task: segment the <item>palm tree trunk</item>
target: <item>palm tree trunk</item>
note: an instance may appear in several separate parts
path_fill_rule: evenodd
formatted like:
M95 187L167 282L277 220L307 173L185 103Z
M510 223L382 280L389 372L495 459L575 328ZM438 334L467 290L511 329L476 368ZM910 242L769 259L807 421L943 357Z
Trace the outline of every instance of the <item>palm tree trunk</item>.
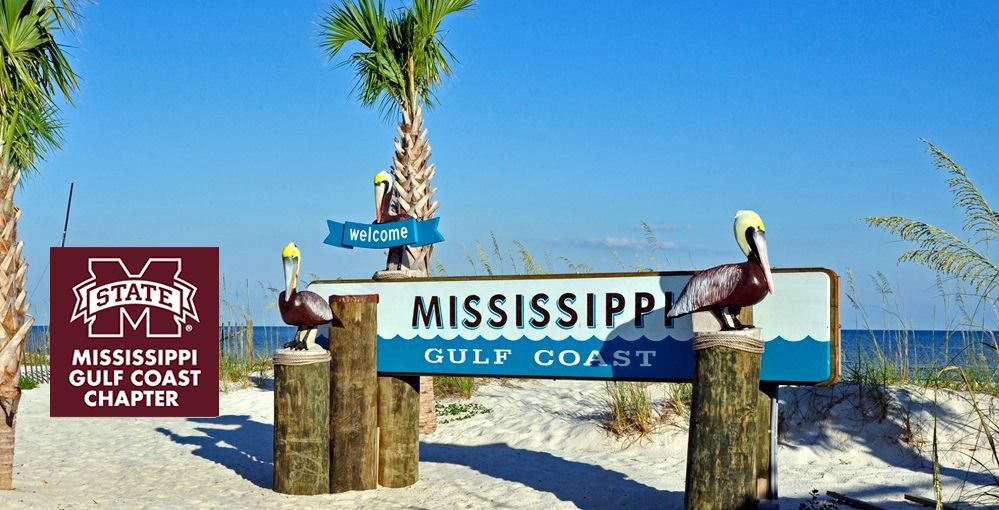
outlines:
M15 421L21 393L18 383L18 374L20 361L32 319L25 320L28 305L24 288L26 265L21 255L23 243L17 241L17 223L20 213L13 200L20 174L12 174L7 167L0 166L0 490L12 489L12 473L15 437Z
M436 171L434 165L429 163L431 148L422 122L422 108L418 107L414 111L403 108L403 121L398 128L399 137L395 141L395 153L393 159L394 193L399 213L408 215L419 220L427 220L433 217L440 205L432 199L436 189L430 185ZM434 406L433 377L420 377L420 431L426 434L432 433L438 427ZM403 266L411 276L424 277L428 276L433 245L424 247L406 247L402 262Z
M433 217L440 205L432 199L436 189L430 185L436 171L435 166L429 163L431 148L422 122L422 108L417 108L414 112L403 111L403 121L398 128L399 137L395 141L395 153L393 159L394 193L400 213L409 215L418 220L427 220ZM429 273L429 263L432 252L432 245L424 247L406 247L408 261L404 261L404 266L423 277Z

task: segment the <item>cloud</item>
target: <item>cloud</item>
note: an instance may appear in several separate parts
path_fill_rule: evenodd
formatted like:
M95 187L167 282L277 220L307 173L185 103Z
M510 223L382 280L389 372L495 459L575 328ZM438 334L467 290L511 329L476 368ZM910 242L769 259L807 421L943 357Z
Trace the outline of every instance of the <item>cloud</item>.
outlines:
M659 241L652 243L643 238L605 236L600 238L570 239L551 239L547 240L550 245L571 246L589 249L599 249L603 250L610 249L626 251L631 250L638 251L652 248L661 249L676 249L680 247L675 243Z

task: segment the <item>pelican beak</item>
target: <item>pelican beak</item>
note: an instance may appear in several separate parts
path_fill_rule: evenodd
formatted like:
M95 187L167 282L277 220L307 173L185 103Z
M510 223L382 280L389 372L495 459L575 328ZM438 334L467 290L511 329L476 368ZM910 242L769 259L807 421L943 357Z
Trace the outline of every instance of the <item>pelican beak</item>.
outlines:
M376 218L375 223L382 223L382 201L384 194L384 189L385 185L379 182L375 184L375 200Z
M758 254L760 262L764 271L769 291L772 295L774 292L774 288L773 279L769 262L767 245L765 237L765 233L761 230L755 229L753 233L753 238L756 250Z
M296 268L295 257L282 257L285 280L286 285L285 294L286 298L290 297L295 285L294 281Z

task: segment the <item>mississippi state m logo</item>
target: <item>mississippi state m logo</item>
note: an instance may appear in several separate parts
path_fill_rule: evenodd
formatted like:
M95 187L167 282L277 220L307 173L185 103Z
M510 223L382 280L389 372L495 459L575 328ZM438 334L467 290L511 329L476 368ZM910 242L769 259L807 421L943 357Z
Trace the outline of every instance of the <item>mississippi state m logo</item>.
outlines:
M193 327L191 321L200 322L194 300L197 288L182 278L182 260L178 258L149 258L141 268L130 267L120 258L89 258L88 262L90 277L72 288L76 299L70 322L81 320L87 324L90 338L124 338L127 324L131 331L143 328L148 338L180 338L185 330L190 332Z

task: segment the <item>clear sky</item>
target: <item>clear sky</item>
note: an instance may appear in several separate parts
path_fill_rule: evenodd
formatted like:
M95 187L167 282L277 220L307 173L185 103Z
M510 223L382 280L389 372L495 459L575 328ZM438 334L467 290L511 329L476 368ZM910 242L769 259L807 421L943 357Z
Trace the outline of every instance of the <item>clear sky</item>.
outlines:
M766 219L771 262L777 267L820 266L857 273L861 300L874 311L881 303L867 276L881 270L890 278L912 327L941 327L942 306L931 271L894 262L905 246L861 223L867 215L900 214L959 229L962 216L951 208L944 174L934 169L918 138L930 139L963 164L986 194L999 202L999 99L999 4L992 2L837 2L835 8L818 3L529 2L484 1L471 12L448 19L446 42L460 60L454 76L439 92L440 106L426 114L445 238L437 253L451 275L472 273L463 251L494 232L509 258L518 239L542 262L547 252L559 272L566 269L559 256L606 271L621 271L608 243L629 268L655 256L663 269L703 268L742 257L730 232L734 211L752 207ZM59 243L69 181L76 182L67 246L219 246L230 299L247 306L258 324L280 323L262 287L281 285L280 247L294 239L303 250L303 273L330 277L368 277L385 263L382 252L324 246L325 219L369 221L373 218L372 176L389 166L395 125L354 100L352 71L329 64L318 46L317 22L327 2L129 2L108 0L85 8L86 19L71 54L82 81L76 105L66 110L65 148L50 158L19 194L33 308L40 324L48 322L48 247ZM655 228L662 249L649 249L639 225L642 220ZM843 327L854 327L856 317L844 299Z

